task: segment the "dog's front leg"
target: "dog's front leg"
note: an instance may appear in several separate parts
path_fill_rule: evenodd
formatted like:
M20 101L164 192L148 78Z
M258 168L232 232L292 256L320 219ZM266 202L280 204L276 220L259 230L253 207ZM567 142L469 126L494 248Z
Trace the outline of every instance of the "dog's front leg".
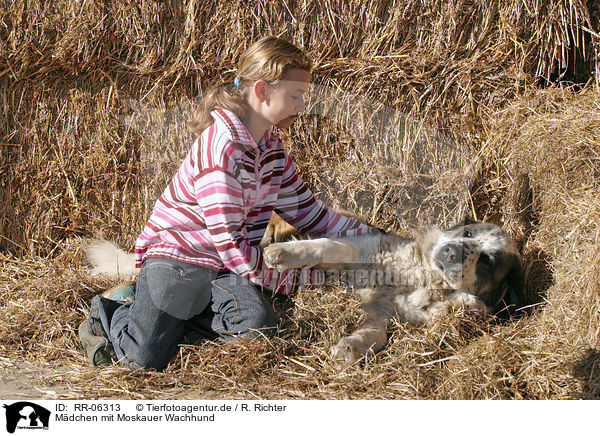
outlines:
M485 315L488 313L488 308L482 300L471 294L461 291L452 291L448 293L438 290L437 292L433 290L423 288L419 288L409 293L404 293L395 297L394 301L399 319L415 326L420 326L429 324L436 317L443 316L449 313L453 307L462 307L469 311L480 312Z
M271 244L265 248L263 252L265 261L269 267L283 270L296 268L313 267L321 265L328 265L349 264L356 263L359 259L360 252L356 246L348 241L319 238L321 239L294 241Z

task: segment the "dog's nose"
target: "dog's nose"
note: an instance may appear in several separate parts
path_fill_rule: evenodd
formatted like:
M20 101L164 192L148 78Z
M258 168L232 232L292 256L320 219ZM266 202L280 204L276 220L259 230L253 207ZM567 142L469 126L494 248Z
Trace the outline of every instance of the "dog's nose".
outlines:
M435 254L435 259L442 263L443 265L447 265L462 264L473 254L473 250L469 248L466 244L457 242L448 242L441 247Z
M443 246L438 252L436 257L441 261L445 263L462 263L465 258L465 253L462 244L452 243L448 243Z

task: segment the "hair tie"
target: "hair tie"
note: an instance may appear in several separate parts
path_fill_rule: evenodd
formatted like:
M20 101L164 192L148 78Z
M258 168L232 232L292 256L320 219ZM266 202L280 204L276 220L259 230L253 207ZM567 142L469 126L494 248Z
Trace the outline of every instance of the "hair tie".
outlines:
M233 82L235 87L240 88L240 81L239 77L235 77L234 82Z

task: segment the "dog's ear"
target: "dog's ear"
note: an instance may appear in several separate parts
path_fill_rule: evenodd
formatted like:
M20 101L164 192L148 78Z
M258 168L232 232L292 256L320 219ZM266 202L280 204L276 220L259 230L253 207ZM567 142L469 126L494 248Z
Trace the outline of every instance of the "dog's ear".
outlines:
M467 216L463 221L464 225L475 224L479 223L479 221L471 219L471 218Z
M491 303L492 303L496 317L500 319L509 319L523 313L522 308L524 304L524 289L525 285L523 268L517 255L513 257L511 267L501 284L494 290Z
M440 229L434 226L428 226L412 231L412 235L416 242L419 249L422 253L426 255L431 252L431 251L443 233Z
M470 217L466 217L466 218L460 221L453 226L447 229L447 231L453 231L461 227L463 227L472 224L477 224L481 222L471 219Z

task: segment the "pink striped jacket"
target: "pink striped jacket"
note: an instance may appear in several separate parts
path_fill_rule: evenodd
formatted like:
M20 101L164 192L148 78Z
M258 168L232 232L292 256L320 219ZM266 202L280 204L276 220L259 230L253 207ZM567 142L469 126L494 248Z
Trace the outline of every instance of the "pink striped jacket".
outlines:
M230 270L256 284L279 293L289 294L296 290L300 276L297 271L292 270L281 272L268 268L264 262L259 245L273 210L304 234L314 237L352 235L377 231L351 218L345 217L326 207L316 199L298 174L280 139L269 131L257 145L235 113L219 109L212 112L215 122L196 140L175 176L155 204L153 212L136 243L136 264L139 268L147 257L163 257L203 266L217 271Z

